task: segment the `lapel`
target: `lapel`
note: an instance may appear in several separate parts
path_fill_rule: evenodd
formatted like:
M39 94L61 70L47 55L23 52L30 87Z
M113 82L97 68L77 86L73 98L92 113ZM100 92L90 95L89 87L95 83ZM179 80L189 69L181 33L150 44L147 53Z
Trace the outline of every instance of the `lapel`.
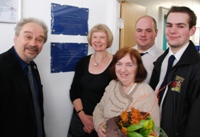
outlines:
M8 58L8 59L10 62L11 72L13 76L14 81L16 82L18 86L16 90L18 90L24 93L21 94L25 94L26 98L26 101L31 114L34 116L34 112L32 98L31 90L28 80L25 75L23 71L20 63L17 57L16 56L15 52L13 47L7 52Z
M197 51L192 41L191 40L188 46L184 52L180 59L172 69L173 70L178 67L182 65L186 65L195 63L197 61L198 57ZM157 61L153 63L156 71L158 72L159 75L161 70L161 65L164 59L168 53L169 51L169 47L157 60Z
M180 62L176 62L178 63L173 67L177 67L183 65L187 65L196 63L196 62L198 59L199 54L198 56L197 51L195 47L195 46L191 40L188 46L181 57L179 61Z
M18 84L20 87L21 85L22 90L27 90L29 88L29 84L26 78L22 69L19 61L15 54L14 49L15 48L11 48L8 52L8 60L9 58L11 70L14 78ZM25 82L20 82L23 81Z
M154 66L155 71L156 69L157 74L159 74L160 76L161 66L164 59L168 53L169 51L169 47L154 63L153 62Z

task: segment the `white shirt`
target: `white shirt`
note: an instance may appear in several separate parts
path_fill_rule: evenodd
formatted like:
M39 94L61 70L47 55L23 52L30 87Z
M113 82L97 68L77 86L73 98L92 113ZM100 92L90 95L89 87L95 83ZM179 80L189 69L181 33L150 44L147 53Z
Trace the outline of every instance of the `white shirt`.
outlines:
M149 83L150 81L151 76L153 68L154 67L153 62L155 62L157 59L164 51L154 45L146 51L143 53L147 53L145 54L141 57L145 68L147 71L147 78L145 80L146 83ZM137 45L132 48L137 49L138 49L138 46Z
M156 87L156 95L164 79L167 69L168 62L168 58L172 55L176 56L175 57L175 59L173 63L173 66L179 61L182 55L188 46L189 45L189 41L186 45L187 46L185 46L179 50L179 51L174 54L173 53L171 50L171 48L169 48L169 52L168 53L164 59L162 63L161 70L160 79L159 77L159 82ZM168 89L168 85L165 89L165 92L164 93L160 104L160 108L162 108L162 105ZM160 109L160 113L162 110L163 109Z

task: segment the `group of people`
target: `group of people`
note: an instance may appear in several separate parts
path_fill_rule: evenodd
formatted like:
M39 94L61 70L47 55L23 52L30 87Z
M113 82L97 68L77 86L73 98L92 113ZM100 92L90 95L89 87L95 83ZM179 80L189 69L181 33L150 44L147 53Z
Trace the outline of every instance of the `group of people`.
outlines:
M200 121L198 117L200 113L200 56L193 43L189 38L195 33L197 16L190 8L182 6L172 6L167 14L166 25L166 37L169 47L165 52L155 46L155 40L158 31L156 22L153 17L145 15L138 19L135 25L136 46L132 48L127 47L120 49L113 55L106 50L112 45L113 35L109 28L103 24L97 24L89 31L87 39L90 46L94 49L94 53L82 58L77 64L70 90L70 98L74 108L69 126L68 137L106 137L106 122L111 118L120 115L124 110L128 110L132 107L140 111L149 113L157 127L161 127L169 137L191 137L199 135ZM14 46L10 49L0 55L0 136L5 137L45 137L43 117L44 117L43 106L43 99L42 86L36 64L32 61L41 51L44 43L47 41L47 26L40 20L32 18L22 19L16 26L15 31Z

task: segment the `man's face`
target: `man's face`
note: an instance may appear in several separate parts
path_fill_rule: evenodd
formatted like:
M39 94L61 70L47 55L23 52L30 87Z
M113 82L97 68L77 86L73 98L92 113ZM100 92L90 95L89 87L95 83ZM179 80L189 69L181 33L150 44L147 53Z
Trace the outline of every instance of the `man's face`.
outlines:
M192 36L194 34L196 29L194 25L190 30L189 27L189 15L185 13L170 13L167 18L166 29L166 38L169 45L172 49L174 49L178 50L186 44L189 40L190 36Z
M138 48L148 49L149 48L154 45L154 42L157 35L157 30L155 30L155 28L153 20L149 17L144 17L140 19L136 24L136 30L135 32L136 42L138 46Z
M15 45L14 46L18 54L22 60L28 63L29 63L41 52L44 42L44 32L43 28L39 25L35 23L26 23L21 29L18 35L16 37L15 35L14 41Z

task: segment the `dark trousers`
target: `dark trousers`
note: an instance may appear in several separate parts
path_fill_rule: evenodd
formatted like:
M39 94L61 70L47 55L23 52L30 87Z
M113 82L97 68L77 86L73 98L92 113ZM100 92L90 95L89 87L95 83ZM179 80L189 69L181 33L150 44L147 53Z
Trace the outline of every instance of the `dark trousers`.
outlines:
M67 137L98 137L97 133L94 129L91 134L85 133L84 135L80 136L76 136L71 133L69 129L69 131Z

